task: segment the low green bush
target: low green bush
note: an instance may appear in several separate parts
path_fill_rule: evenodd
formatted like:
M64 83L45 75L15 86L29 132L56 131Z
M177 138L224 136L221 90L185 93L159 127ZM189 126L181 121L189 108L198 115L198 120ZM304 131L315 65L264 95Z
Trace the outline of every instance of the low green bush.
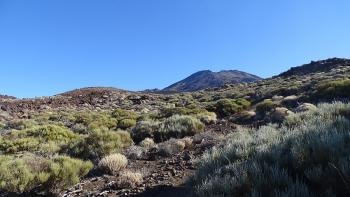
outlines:
M344 99L349 99L350 97L350 79L346 79L342 80L338 80L332 81L322 82L317 86L313 96L312 97L313 99L320 100L325 100Z
M0 156L0 189L3 190L10 192L22 193L23 192L32 189L28 187L33 181L35 177L23 160L17 159L11 158L13 157L4 156Z
M135 112L121 109L117 109L112 112L112 117L118 119L118 120L125 119L132 119L136 120L138 116Z
M201 113L195 114L194 117L196 117L198 119L202 122L206 124L211 124L216 122L217 121L217 117L216 113L212 112L203 112Z
M167 140L171 138L182 138L186 136L192 136L196 134L197 133L202 132L204 128L204 124L196 118L191 116L186 116L174 115L164 120L161 124L159 130L154 133L154 138L156 142L159 142Z
M213 109L220 117L224 117L232 115L240 112L250 107L251 103L245 99L220 99L222 100L218 100L213 107Z
M7 139L3 137L0 137L0 152L7 154L12 154L20 152L27 151L31 152L38 151L40 148L40 142L38 139L30 137L28 138L11 139Z
M44 113L34 114L34 119L41 124L50 124L61 125L65 126L69 128L75 132L81 134L87 134L89 130L102 129L100 128L113 129L116 127L118 122L116 118L112 117L111 113L105 112L100 112L82 111L76 112L78 111L70 111L48 112Z
M39 126L36 126L28 129L16 131L11 132L10 137L20 138L27 137L31 137L40 139L42 141L46 142L50 141L58 143L67 143L78 138L78 135L74 133L66 127L54 125L43 125Z
M272 110L277 106L271 99L265 99L265 100L261 102L256 105L256 111L258 114L262 114L263 115Z
M84 125L89 128L89 130L99 129L104 128L111 129L116 127L118 122L118 120L110 115L110 114L103 112L83 112L79 113L76 113L75 115L75 119L74 124L80 124Z
M158 118L168 118L174 115L195 115L203 113L207 113L207 110L205 109L194 107L195 108L177 107L173 107L171 108L165 108L161 109L160 113Z
M335 103L319 105L317 110L296 114L297 118L292 125L284 123L280 127L273 125L264 126L258 129L241 128L238 132L232 133L223 144L219 145L204 155L197 171L192 181L197 196L275 196L348 196L348 180L350 176L350 150L349 145L350 137L350 122L348 114L350 110L350 104Z
M58 156L51 159L47 159L33 155L29 155L22 157L4 156L0 156L0 190L18 193L27 193L34 189L50 193L54 193L62 189L65 189L79 182L81 177L86 175L93 167L92 163L70 158L65 156Z
M46 184L49 186L50 190L56 190L64 188L67 188L79 182L80 181L80 177L85 176L91 170L93 166L91 162L85 162L77 159L73 159L69 157L65 156L57 156L52 159L52 163L50 167L49 175L50 175Z
M136 124L136 120L132 119L122 119L124 120L120 120L118 123L118 128L123 129L128 129L134 127Z
M6 126L5 127L6 129L10 129L21 130L30 128L34 126L35 125L36 125L34 121L30 120L12 120L14 121L7 122Z
M132 137L135 143L139 143L143 140L147 138L154 138L154 133L158 131L160 127L160 122L155 120L149 120L145 121L139 121L133 129L131 133L132 133Z
M99 159L107 155L118 152L123 148L129 146L132 141L129 133L125 131L98 130L94 130L86 138L80 141L71 143L68 148L68 152L72 155L80 158L89 159Z
M0 138L0 150L1 152L13 154L19 152L27 151L32 152L39 151L43 151L47 150L51 153L58 152L61 146L68 144L73 141L75 141L82 137L74 133L66 127L54 125L41 125L39 126L35 126L22 130L14 130L10 133L1 137ZM47 146L55 147L57 148L50 148ZM55 151L51 152L49 150Z

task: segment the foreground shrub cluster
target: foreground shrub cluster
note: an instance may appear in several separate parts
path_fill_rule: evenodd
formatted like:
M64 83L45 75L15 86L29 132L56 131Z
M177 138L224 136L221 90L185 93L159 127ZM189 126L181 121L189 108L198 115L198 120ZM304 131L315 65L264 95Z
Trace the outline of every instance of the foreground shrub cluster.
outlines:
M264 126L257 130L243 128L234 134L221 146L216 147L202 158L199 168L193 179L196 195L201 196L267 196L345 196L349 195L350 165L350 150L349 146L350 136L350 104L336 103L319 105L317 110L297 114L292 118L287 120L281 127L273 126Z
M104 112L87 112L65 111L54 112L34 113L29 120L13 120L5 123L2 127L2 131L0 137L0 191L12 192L16 193L35 194L41 193L48 194L56 193L79 182L80 178L86 175L93 168L92 161L96 164L102 157L119 152L124 148L131 144L132 140L129 132L118 129L118 121L123 123L123 128L129 128L130 125L127 120L131 119L135 121L136 115L124 110L117 110L112 113Z
M91 162L86 162L68 157L64 156L58 156L48 159L31 155L27 155L19 158L12 156L0 156L0 189L9 192L13 192L22 193L29 192L34 189L48 193L54 193L59 189L63 189L78 183L81 177L86 175L91 170L93 166Z
M82 140L69 144L68 149L69 154L78 157L86 159L92 159L90 160L98 159L110 154L118 152L123 148L129 146L132 141L129 133L125 131L118 131L102 130L97 131L92 131L91 134Z
M215 111L220 117L224 117L232 115L243 111L244 110L249 108L251 104L248 100L240 98L241 99L222 99L216 102L211 108L212 108L211 110Z
M318 85L315 92L313 96L314 99L319 100L320 98L325 99L349 99L350 97L350 79L344 79L342 80L335 80L323 82Z
M174 115L170 117L163 120L162 122L150 120L146 121L140 121L133 130L132 134L135 142L138 143L142 141L147 138L154 139L155 142L160 142L168 140L171 138L182 138L186 136L192 136L197 133L202 132L204 128L204 124L199 120L193 116L185 115Z

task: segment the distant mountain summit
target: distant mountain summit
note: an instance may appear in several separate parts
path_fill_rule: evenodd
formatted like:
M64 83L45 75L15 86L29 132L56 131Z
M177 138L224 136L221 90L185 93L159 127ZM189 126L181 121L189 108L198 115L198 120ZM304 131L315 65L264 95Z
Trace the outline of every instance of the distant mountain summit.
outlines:
M184 79L162 90L168 92L190 92L208 88L220 87L226 84L230 84L244 82L254 82L263 79L259 77L245 72L234 70L225 70L218 72L213 72L209 70L205 70L203 71L199 71Z

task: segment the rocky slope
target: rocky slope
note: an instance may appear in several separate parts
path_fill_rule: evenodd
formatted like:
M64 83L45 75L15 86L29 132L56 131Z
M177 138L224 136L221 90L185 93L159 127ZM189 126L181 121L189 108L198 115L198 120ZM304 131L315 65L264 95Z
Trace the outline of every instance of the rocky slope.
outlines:
M247 73L235 70L226 70L218 72L213 72L209 70L203 70L205 71L200 71L162 90L164 91L171 92L190 92L204 89L209 88L220 87L226 84L231 84L243 82L254 82L262 79L257 76Z
M349 59L337 58L330 58L332 59L328 59L319 61L312 61L311 63L300 66L294 67L285 72L284 72L277 76L281 77L285 77L296 76L306 75L318 72L328 72L332 70L334 68L339 67L350 66L350 61Z
M128 158L127 171L142 171L143 179L139 184L133 187L121 187L117 184L121 176L99 173L97 160L91 160L95 166L87 176L83 177L79 183L67 190L62 190L58 193L62 196L178 196L190 195L193 189L186 186L187 180L197 170L197 162L201 160L203 153L219 143L225 140L226 136L237 131L239 127L246 125L254 127L273 122L280 123L286 117L296 112L315 108L314 104L325 101L331 102L335 99L350 99L342 92L350 92L350 86L347 82L350 77L350 60L336 58L314 62L294 68L280 75L271 78L248 83L238 83L226 84L222 87L214 88L192 92L167 94L157 93L133 92L112 88L97 87L93 88L84 88L49 97L30 99L18 99L10 97L0 97L0 140L4 138L8 146L12 146L9 140L17 139L15 145L25 140L35 140L39 136L30 134L38 128L44 129L49 125L57 125L52 130L62 128L56 133L72 132L80 141L90 136L89 129L108 124L111 133L117 132L121 128L128 132L133 133L136 127L144 122L153 123L150 127L162 124L172 117L178 114L197 119L203 122L204 127L201 132L184 138L175 136L180 139L167 139L145 148L133 138L134 142L120 152ZM30 153L40 158L52 158L54 154L46 150L38 150L34 149L43 143L33 144L25 142L24 147L36 150ZM21 152L14 152L14 148L8 154L20 158L25 154ZM123 122L124 118L135 123L121 126L115 122ZM225 116L216 119L212 112L218 113L225 111ZM330 83L330 88L326 87L326 93L332 97L322 96L324 85ZM0 196L17 195L0 189ZM9 135L14 130L22 131L21 135ZM247 106L242 108L240 99L245 99ZM189 144L179 149L178 145L184 144L183 140ZM46 138L40 138L41 142L46 143ZM146 125L140 130L147 132ZM62 134L61 138L70 141L66 137ZM5 148L0 143L0 151ZM62 148L56 155L66 150ZM68 144L64 144L64 148L69 148ZM72 154L74 158L82 159ZM199 75L206 75L207 71ZM128 111L114 111L121 109ZM68 150L65 154L71 154Z

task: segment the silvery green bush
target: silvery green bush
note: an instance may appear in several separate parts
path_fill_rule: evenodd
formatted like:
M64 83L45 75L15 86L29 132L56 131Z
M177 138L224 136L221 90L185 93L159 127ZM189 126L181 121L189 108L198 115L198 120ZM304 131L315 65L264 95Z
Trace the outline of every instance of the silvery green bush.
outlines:
M331 104L320 104L317 110L295 114L292 118L286 120L281 126L269 125L254 129L241 128L230 136L223 144L219 145L204 155L197 171L192 180L197 196L259 196L263 197L274 196L344 196L350 195L350 116L350 104L338 103Z

